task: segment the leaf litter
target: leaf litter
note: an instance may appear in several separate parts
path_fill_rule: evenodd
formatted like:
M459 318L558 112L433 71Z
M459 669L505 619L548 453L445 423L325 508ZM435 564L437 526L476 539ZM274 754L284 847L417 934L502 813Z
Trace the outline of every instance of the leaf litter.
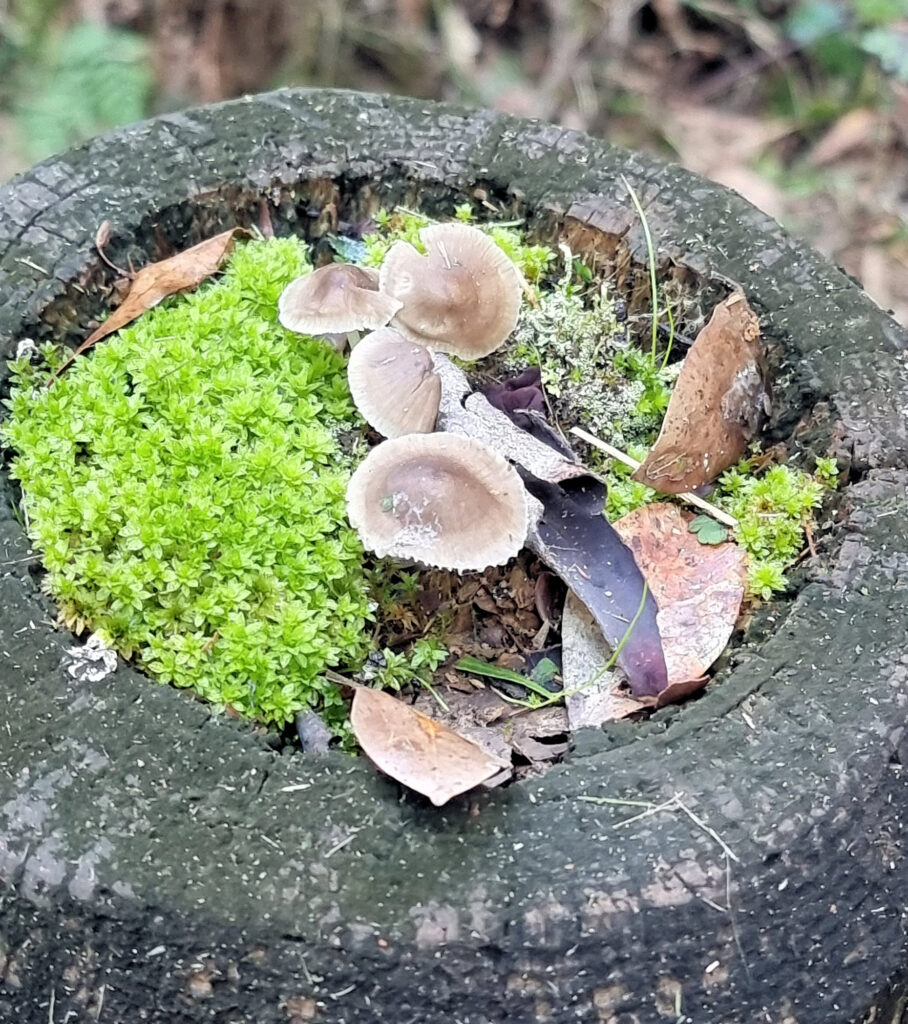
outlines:
M386 774L427 797L439 807L455 796L479 785L510 766L508 761L489 752L441 723L382 691L364 687L356 687L350 716L352 725L363 752Z
M59 370L58 375L76 358L104 338L126 326L170 296L198 286L217 271L229 252L237 229L230 229L164 260L150 264L136 272L124 299L111 315L80 345ZM98 230L96 244L99 252L108 264L118 270L102 253L109 238L109 226L106 221Z
M711 482L745 456L749 442L756 437L769 410L769 397L765 382L758 319L742 293L736 292L716 307L710 320L697 337L686 355L657 439L643 463L634 473L634 478L660 492L674 494L692 491Z

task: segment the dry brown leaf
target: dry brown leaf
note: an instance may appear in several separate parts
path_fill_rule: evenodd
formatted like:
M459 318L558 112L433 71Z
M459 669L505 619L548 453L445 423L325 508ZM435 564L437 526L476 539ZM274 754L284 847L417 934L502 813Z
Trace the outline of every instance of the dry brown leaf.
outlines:
M473 788L509 766L508 762L486 751L441 723L425 715L386 693L359 686L355 691L351 713L353 731L364 752L380 770L412 789L428 797L434 805L441 806L455 796Z
M614 525L622 540L630 547L658 605L657 621L661 635L672 700L704 686L705 672L726 646L735 624L745 590L746 556L736 544L727 542L716 545L703 545L687 527L693 516L668 503L656 503L637 509L618 520Z
M882 118L879 112L867 108L856 108L838 118L812 148L809 157L810 165L821 166L837 162L858 150L867 150L872 148L879 138Z
M713 480L746 454L747 445L761 427L769 402L763 376L763 363L758 319L741 292L736 292L717 306L709 322L700 333L686 356L658 437L644 462L633 474L634 478L664 493L687 493Z
M99 326L79 347L61 368L60 373L79 355L105 337L127 325L170 295L196 287L217 271L229 251L236 229L230 229L172 257L145 267L136 273L125 299L104 323ZM103 224L98 234L103 238Z

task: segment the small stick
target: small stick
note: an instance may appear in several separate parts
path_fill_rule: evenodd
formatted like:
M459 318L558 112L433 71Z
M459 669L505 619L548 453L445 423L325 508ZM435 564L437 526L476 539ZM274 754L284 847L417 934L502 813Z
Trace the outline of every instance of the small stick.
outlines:
M572 427L570 432L588 443L635 470L641 466L640 462L616 448L598 438L579 427ZM737 527L739 523L736 519L713 504L692 493L682 493L675 496L693 505L710 515L721 523L730 527Z

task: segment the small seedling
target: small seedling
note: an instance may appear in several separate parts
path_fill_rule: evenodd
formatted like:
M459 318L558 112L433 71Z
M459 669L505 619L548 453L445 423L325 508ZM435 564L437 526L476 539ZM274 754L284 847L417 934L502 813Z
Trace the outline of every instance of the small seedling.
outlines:
M708 545L717 545L727 541L729 534L729 529L718 522L710 516L704 515L698 515L688 524L688 530L695 535L700 543Z

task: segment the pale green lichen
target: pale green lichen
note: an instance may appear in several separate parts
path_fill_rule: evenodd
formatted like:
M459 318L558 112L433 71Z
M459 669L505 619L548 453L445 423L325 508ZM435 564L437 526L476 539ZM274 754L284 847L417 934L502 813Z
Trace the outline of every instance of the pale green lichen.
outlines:
M538 367L556 419L565 427L580 426L621 449L651 442L660 424L677 367L653 367L648 357L632 345L616 318L614 305L603 290L588 299L573 277L573 268L553 290L541 293L537 306L525 305L501 364L513 373L529 365Z

